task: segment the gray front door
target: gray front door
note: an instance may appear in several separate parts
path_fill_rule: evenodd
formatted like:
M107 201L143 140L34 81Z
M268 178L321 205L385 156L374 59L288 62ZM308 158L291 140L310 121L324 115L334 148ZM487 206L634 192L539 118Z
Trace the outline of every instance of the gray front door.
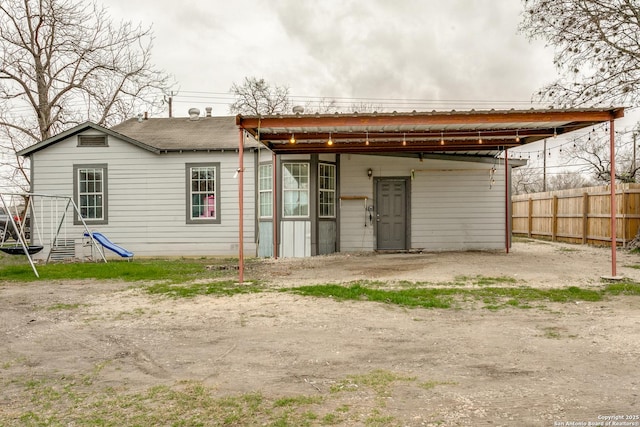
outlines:
M407 249L407 180L403 178L389 179L382 178L377 180L376 191L377 250L403 250Z

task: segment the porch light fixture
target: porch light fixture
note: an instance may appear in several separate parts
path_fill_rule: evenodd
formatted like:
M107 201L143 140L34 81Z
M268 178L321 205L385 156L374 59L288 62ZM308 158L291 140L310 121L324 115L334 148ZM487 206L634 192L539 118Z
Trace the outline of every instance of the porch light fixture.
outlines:
M369 144L369 142L368 131L366 131L366 135L365 144L367 147Z
M332 133L330 131L328 142L327 140L327 145L331 146L333 145L332 136L331 137Z
M440 145L445 145L445 142L443 137L443 133L441 130L441 136Z
M520 142L520 138L517 130L516 133L515 141L518 143Z
M406 138L406 133L403 133L403 136L402 145L405 146L407 145Z
M373 172L371 168L370 167L367 171L367 175L369 179L371 179Z
M289 141L291 144L295 144L296 142L296 140L294 135L292 132L291 137Z
M481 137L481 133L482 132L478 131L478 144L482 144L483 142L482 138Z

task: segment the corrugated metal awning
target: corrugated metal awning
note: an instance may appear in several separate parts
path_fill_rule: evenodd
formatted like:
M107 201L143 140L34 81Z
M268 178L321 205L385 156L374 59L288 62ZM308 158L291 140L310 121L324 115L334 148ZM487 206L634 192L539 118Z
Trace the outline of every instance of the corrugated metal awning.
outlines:
M624 116L624 107L610 108L525 110L443 111L399 113L298 114L266 116L236 116L236 124L277 154L324 153L371 153L394 152L419 153L464 153L468 155L485 155L520 146L546 138L560 135Z

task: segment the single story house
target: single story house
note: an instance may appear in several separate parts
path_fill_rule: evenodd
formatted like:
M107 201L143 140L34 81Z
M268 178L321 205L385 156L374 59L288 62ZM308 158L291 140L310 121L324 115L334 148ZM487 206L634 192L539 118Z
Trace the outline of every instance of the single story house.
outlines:
M30 159L32 193L71 196L87 226L138 256L199 256L222 255L300 257L341 252L378 251L510 249L509 179L512 167L524 164L503 154L510 148L621 117L622 108L558 110L526 110L369 114L299 114L268 116L211 117L195 111L187 118L133 118L109 129L87 122L19 152ZM71 236L77 258L83 255L82 238L84 226L75 212L64 222L65 241ZM44 236L48 236L61 214L42 208L38 217ZM40 244L52 246L52 238Z

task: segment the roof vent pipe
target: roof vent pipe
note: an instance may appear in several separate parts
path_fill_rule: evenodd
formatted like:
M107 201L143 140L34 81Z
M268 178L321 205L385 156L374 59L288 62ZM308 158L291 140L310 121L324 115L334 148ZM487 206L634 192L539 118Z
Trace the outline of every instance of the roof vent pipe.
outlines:
M200 111L198 108L190 108L188 111L189 116L190 120L191 120L195 121L199 119Z
M143 114L141 113L140 112L137 116L137 120L138 122L142 122L143 120Z
M206 113L206 117L211 117L212 115L212 107L206 107L205 109Z

